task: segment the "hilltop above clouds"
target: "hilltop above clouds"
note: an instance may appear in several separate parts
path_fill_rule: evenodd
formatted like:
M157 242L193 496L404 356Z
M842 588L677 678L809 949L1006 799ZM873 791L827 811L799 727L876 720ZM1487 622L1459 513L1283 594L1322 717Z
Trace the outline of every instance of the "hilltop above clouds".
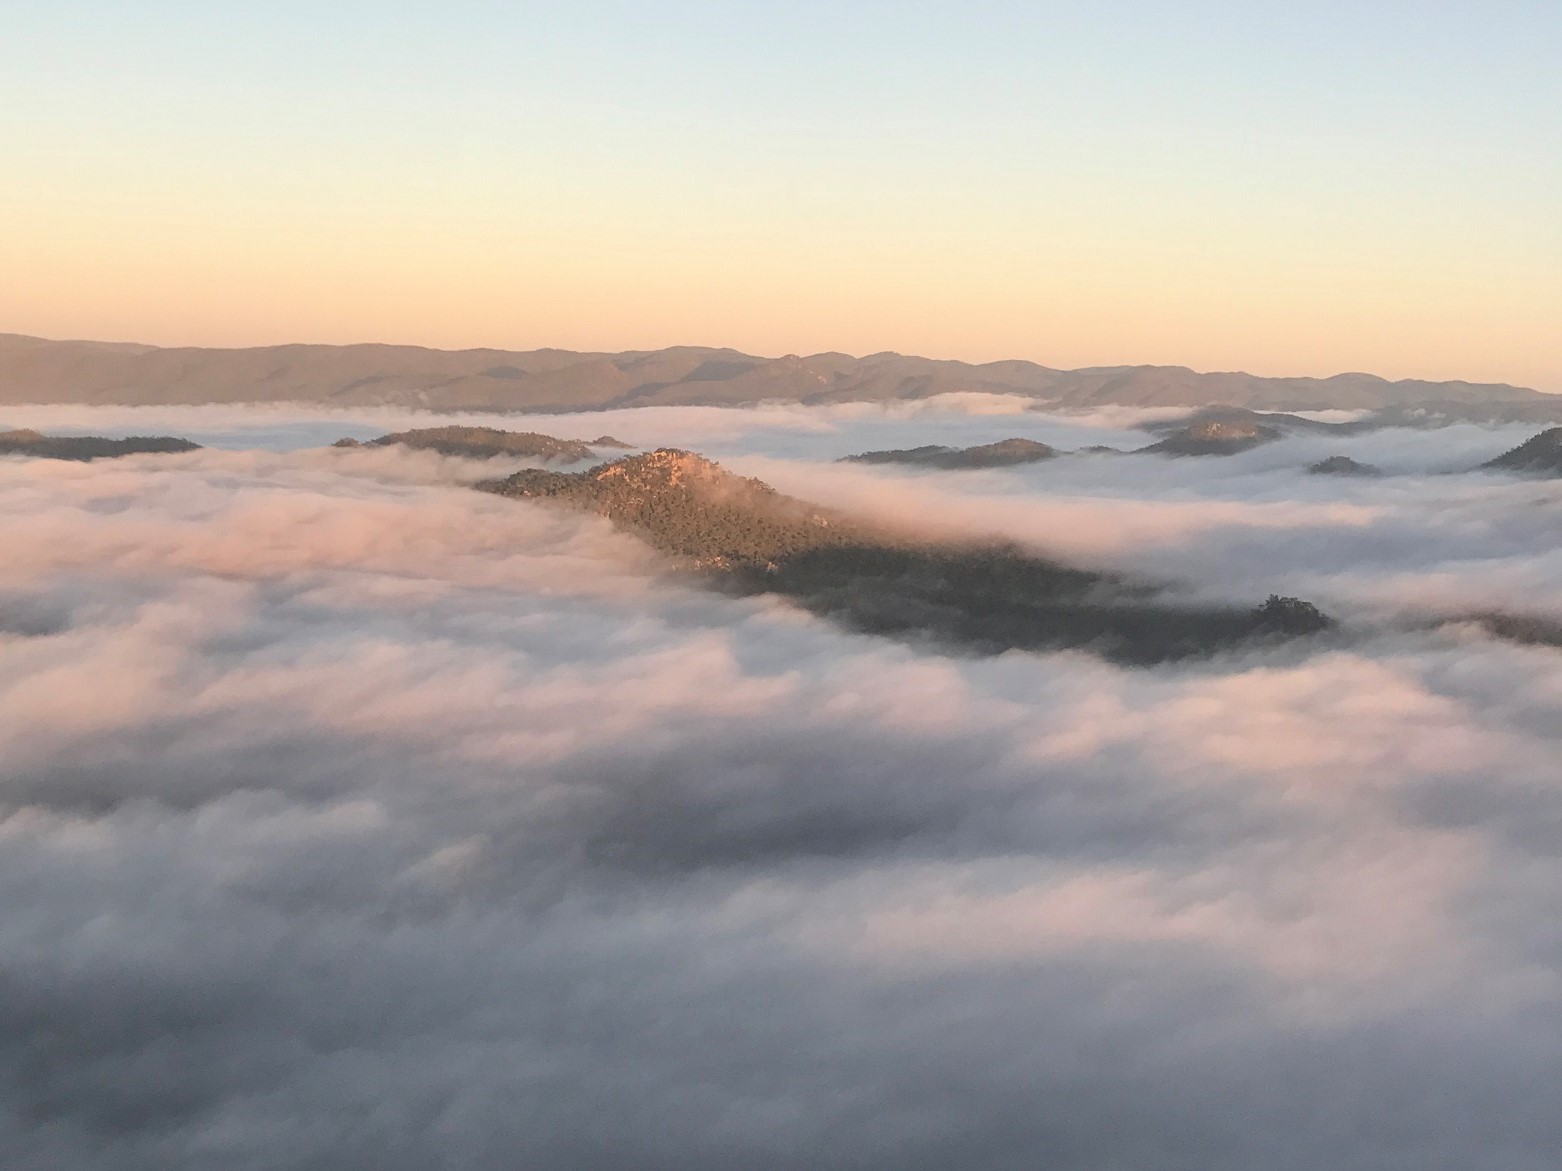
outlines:
M917 400L947 393L998 393L1024 396L1051 407L1073 409L1110 405L1169 407L1222 403L1267 410L1384 409L1431 403L1529 407L1556 402L1551 395L1510 385L1385 379L1355 372L1323 378L1267 378L1239 372L1205 373L1174 366L1119 366L1061 370L1017 360L976 364L887 353L856 357L838 353L763 358L721 348L685 347L615 353L586 353L552 349L518 352L484 348L452 351L393 345L287 345L229 349L50 340L0 333L0 403L93 403L127 405L274 402L417 407L444 410L555 411L650 405L750 405L762 402L830 403Z

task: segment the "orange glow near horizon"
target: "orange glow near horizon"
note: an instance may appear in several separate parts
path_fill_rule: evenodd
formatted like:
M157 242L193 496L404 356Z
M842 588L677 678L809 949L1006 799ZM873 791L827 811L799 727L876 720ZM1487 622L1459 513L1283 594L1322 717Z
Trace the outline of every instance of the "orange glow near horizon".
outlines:
M1383 14L1355 69L1308 38L1333 35L1323 14L1262 12L1208 26L1149 7L1131 24L1059 21L1025 5L1006 9L1006 37L956 14L830 11L834 40L817 37L817 12L675 6L615 15L617 34L564 12L485 13L477 24L428 9L364 24L340 13L193 10L162 24L106 4L93 24L29 16L0 52L0 129L8 131L0 213L0 331L184 346L377 341L445 347L640 349L696 343L766 354L888 350L970 360L1025 358L1058 367L1152 363L1281 375L1367 371L1388 377L1501 381L1562 392L1562 254L1550 60L1542 28L1522 45L1455 20L1440 35L1483 85L1454 90L1405 49L1400 23ZM666 70L691 46L702 47L701 70Z
M1032 241L913 242L894 250L868 239L848 253L783 241L699 253L677 239L573 249L567 240L477 240L474 233L425 234L400 242L384 231L344 237L269 227L258 241L235 232L101 222L90 232L80 223L21 240L0 228L0 265L29 279L0 285L0 330L48 337L205 346L380 342L459 348L623 350L682 344L725 346L757 354L895 351L975 361L1022 358L1061 368L1145 363L1316 377L1358 369L1387 377L1506 382L1562 392L1562 351L1554 344L1561 313L1538 274L1527 289L1510 280L1497 296L1474 275L1392 267L1363 256L1354 267L1309 265L1299 258L1198 258Z

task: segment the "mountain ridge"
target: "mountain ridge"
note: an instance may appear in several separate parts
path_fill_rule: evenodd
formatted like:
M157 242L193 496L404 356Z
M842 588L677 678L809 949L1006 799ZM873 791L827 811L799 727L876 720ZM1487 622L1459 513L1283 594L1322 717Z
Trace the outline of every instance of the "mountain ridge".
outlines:
M286 402L347 406L395 406L452 411L544 412L658 405L744 406L773 401L814 404L913 400L948 393L1014 394L1060 410L1103 406L1196 407L1216 403L1267 410L1380 409L1430 402L1531 404L1562 399L1530 388L1464 381L1388 380L1375 375L1348 372L1325 377L1268 377L1239 372L1199 372L1183 366L1145 365L1057 369L1020 359L973 363L884 352L857 357L836 352L766 358L723 347L682 346L618 352L479 348L452 350L380 343L337 345L302 343L241 348L171 347L0 334L0 404L61 403L132 405Z
M1236 650L1249 643L1321 633L1335 624L1309 603L1274 595L1256 608L1175 603L1156 585L1056 562L998 539L937 540L782 494L762 481L738 475L694 452L665 447L574 472L531 469L476 485L482 491L597 513L721 588L740 595L774 594L855 631L895 637L918 637L976 653L1074 648L1128 664L1148 664Z

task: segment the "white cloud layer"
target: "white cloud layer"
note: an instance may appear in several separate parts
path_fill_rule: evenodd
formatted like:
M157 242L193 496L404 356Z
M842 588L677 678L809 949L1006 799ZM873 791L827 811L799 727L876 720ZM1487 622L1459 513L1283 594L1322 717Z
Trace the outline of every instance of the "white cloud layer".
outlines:
M0 1166L22 1169L830 1168L1551 1169L1562 1149L1553 1082L1561 1060L1562 654L1479 638L1383 630L1304 658L1291 651L1139 672L1073 654L954 659L836 630L777 603L716 598L667 578L646 550L599 521L469 491L484 465L398 451L249 451L68 464L0 459ZM1455 602L1562 612L1550 485L1427 474L1438 456L1398 435L1348 449L1420 471L1367 484L1303 478L1278 446L1225 462L1144 460L987 473L899 474L816 463L805 437L841 446L892 433L943 442L952 414L888 419L790 411L566 419L554 432L702 446L803 493L950 526L999 530L1076 557L1175 577L1215 595L1310 583L1358 611ZM219 424L280 446L320 423L229 413ZM1489 433L1444 436L1464 459L1507 442Z

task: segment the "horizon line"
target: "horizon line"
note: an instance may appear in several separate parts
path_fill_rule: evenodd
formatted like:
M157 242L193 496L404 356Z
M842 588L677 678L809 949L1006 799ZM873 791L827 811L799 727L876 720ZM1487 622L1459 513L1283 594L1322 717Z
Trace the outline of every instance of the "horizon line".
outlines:
M838 355L857 362L883 357L978 367L1020 362L1051 372L1068 374L1116 370L1181 370L1200 377L1236 376L1282 382L1301 381L1324 382L1347 378L1369 378L1392 386L1410 383L1480 387L1502 387L1549 395L1562 394L1537 387L1498 381L1479 381L1466 378L1392 378L1362 370L1345 370L1326 375L1292 374L1261 374L1246 370L1200 369L1179 363L1141 363L1103 364L1074 367L1050 366L1030 358L1012 357L980 361L883 350L860 355L840 350L821 350L806 354L795 352L772 356L752 353L732 347L679 343L657 347L614 350L582 350L553 346L538 346L525 349L490 345L443 347L410 342L372 341L340 342L278 342L247 345L219 345L169 344L79 337L54 338L0 330L0 337L58 345L77 345L152 350L193 350L213 352L233 352L291 348L349 349L374 347L418 350L448 354L487 352L518 354L555 353L602 357L657 354L675 349L730 353L768 363Z

